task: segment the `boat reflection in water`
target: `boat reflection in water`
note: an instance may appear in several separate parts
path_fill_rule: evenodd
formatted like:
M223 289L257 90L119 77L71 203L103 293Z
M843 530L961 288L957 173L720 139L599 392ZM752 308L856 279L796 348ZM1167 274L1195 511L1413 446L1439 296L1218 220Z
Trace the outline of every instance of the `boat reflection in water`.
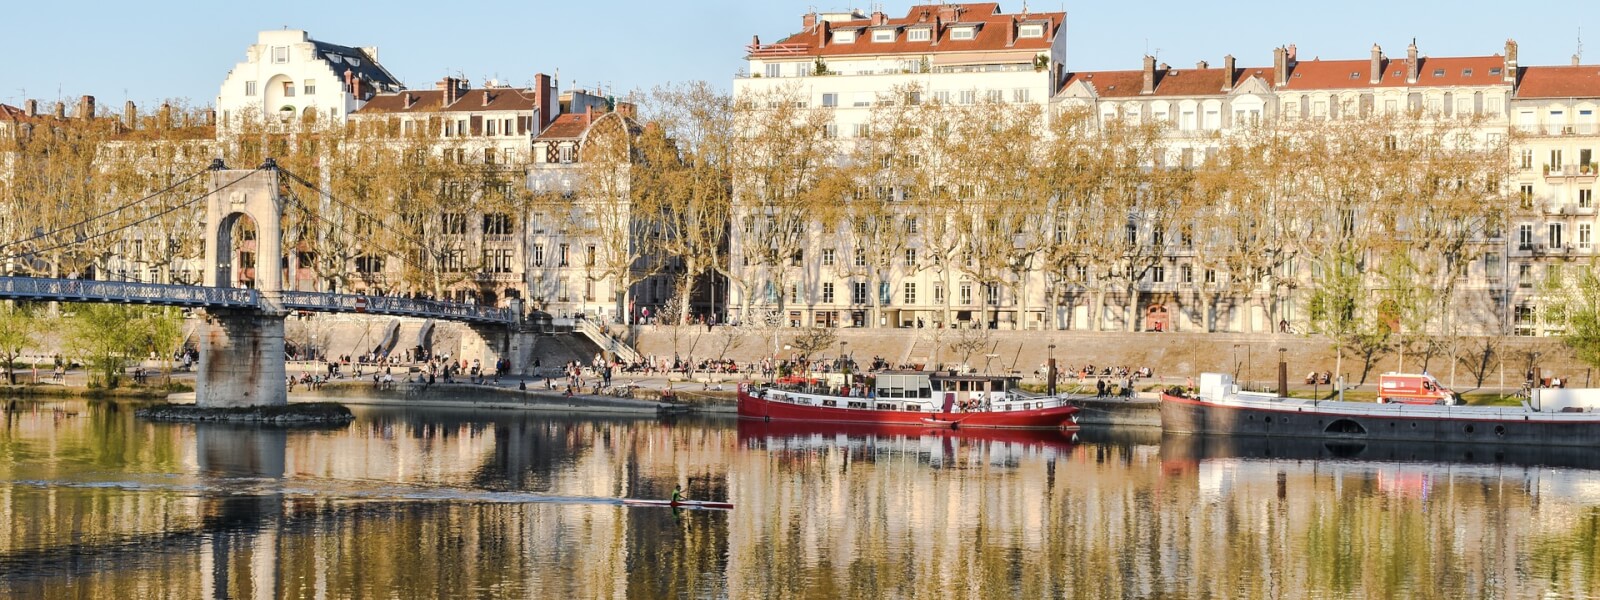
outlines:
M1273 438L1254 436L1200 436L1169 434L1161 437L1161 460L1167 476L1196 475L1202 497L1214 499L1228 494L1235 486L1275 479L1282 495L1287 477L1298 474L1330 475L1346 483L1352 479L1371 481L1371 490L1386 497L1427 500L1437 486L1477 479L1487 482L1517 481L1528 495L1600 505L1600 454L1580 448L1474 444L1395 442Z
M917 454L922 462L936 466L947 466L967 452L978 451L986 453L991 464L1012 464L1027 457L1058 458L1070 454L1077 442L1077 433L1055 430L991 429L947 429L905 425L828 423L816 424L788 421L764 421L742 420L738 422L738 438L741 446L748 450L762 450L782 454L807 454L823 450L844 449L859 451L868 460L876 453Z

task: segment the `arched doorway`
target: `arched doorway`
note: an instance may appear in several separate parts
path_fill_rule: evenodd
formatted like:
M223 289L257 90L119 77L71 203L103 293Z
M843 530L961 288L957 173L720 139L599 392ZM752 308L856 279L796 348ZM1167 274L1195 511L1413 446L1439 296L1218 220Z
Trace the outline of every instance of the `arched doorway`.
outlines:
M1166 307L1161 304L1151 305L1147 310L1145 328L1146 331L1159 332L1170 331L1170 316Z
M255 288L257 279L258 249L259 230L256 221L248 215L240 212L234 212L223 218L216 230L216 262L217 273L216 286L232 288Z

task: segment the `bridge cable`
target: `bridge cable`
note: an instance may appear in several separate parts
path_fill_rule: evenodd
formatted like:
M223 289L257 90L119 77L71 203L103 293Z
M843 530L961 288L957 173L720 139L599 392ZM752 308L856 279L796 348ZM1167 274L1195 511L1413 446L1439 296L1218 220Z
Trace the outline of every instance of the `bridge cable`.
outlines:
M41 254L83 243L111 235L157 219L200 202L215 194L236 184L260 170L259 168L247 173L239 178L195 198L139 220L116 227L86 238L39 249L31 249L21 253L4 256L0 256L0 262Z
M416 245L417 249L425 251L429 258L435 258L434 253L429 250L430 246L419 239L395 227L390 226L383 220L374 216L335 196L296 174L285 170L279 167L279 172L319 195L357 214L380 227L389 231L405 241ZM422 272L439 277L444 274L431 266L431 261L423 261ZM404 259L406 255L402 252L394 252L397 257ZM384 248L392 251L392 248Z
M87 218L71 224L27 238L7 243L0 243L0 250L14 246L53 236L59 233L80 227L94 221L123 211L167 193L194 180L207 171L202 171L189 176L147 196L102 213Z

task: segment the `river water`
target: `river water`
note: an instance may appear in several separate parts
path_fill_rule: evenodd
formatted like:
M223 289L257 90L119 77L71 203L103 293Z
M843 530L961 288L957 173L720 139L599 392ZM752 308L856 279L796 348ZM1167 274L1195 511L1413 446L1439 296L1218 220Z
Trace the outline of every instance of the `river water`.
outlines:
M1600 463L1584 454L1475 448L1351 447L1166 438L1153 431L1085 432L1079 442L1056 434L984 434L813 430L720 419L616 419L445 409L357 408L358 421L340 429L289 432L232 427L143 423L132 416L134 404L14 400L0 403L0 596L28 598L346 598L350 597L667 598L1141 598L1598 597L1600 571ZM665 498L678 483L694 498L732 501L731 512L628 507L619 498Z

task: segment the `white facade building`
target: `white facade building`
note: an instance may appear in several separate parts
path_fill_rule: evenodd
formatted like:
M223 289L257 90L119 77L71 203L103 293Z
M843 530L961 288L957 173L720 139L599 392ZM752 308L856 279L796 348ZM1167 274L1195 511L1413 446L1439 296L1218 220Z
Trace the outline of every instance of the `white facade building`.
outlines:
M235 66L225 78L216 100L220 130L224 132L247 118L274 118L286 121L292 117L324 119L339 123L377 94L399 91L404 86L378 62L378 52L376 47L355 48L313 40L305 30L260 31L257 43L248 48L246 59Z

